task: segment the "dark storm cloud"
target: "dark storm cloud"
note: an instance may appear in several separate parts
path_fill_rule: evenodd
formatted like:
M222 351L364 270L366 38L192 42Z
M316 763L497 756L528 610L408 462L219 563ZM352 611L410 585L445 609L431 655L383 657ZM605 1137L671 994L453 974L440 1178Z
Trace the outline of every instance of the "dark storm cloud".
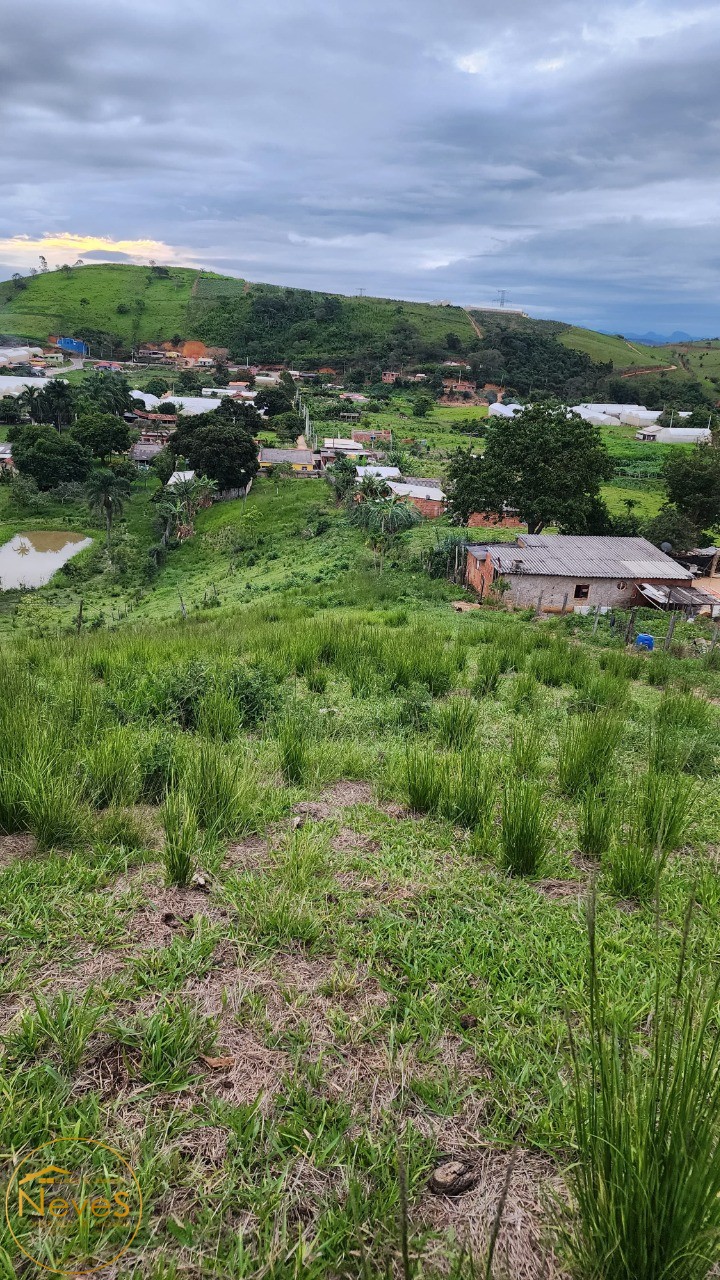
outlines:
M720 330L717 304L720 101L716 70L720 48L720 12L716 6L664 0L602 6L599 14L579 0L509 0L501 7L486 0L359 0L352 6L329 0L271 0L262 7L207 0L123 0L115 6L71 0L62 7L17 8L5 15L0 61L1 262L31 265L44 234L68 232L81 239L49 250L52 260L120 255L199 263L259 279L344 291L483 302L502 286L532 312L610 328Z

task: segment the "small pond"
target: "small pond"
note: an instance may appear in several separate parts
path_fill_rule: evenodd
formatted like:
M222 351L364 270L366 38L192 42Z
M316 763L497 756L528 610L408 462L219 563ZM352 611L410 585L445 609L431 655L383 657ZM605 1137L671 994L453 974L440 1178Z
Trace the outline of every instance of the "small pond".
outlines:
M48 582L57 570L72 557L92 543L92 539L84 537L80 534L66 531L40 531L17 534L0 547L0 590L23 587L32 588L41 586Z

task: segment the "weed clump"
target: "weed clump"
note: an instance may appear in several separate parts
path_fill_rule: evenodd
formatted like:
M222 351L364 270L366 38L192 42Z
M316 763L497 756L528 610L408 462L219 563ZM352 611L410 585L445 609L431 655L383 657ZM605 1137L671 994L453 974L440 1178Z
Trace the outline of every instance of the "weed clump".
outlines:
M190 805L185 792L176 790L169 793L162 810L162 824L165 837L163 852L163 862L165 870L165 879L167 884L179 887L187 886L192 876L195 863L200 847L200 836L197 818Z
M502 867L511 875L530 876L537 874L548 851L550 842L550 828L545 814L543 793L537 783L527 780L519 780L506 786L503 797L500 837Z
M587 1054L573 1040L573 1093L576 1156L568 1170L571 1204L560 1212L560 1244L573 1276L598 1280L704 1280L720 1250L720 1136L716 1119L720 1105L720 1034L716 1016L720 979L707 983L689 957L684 942L674 982L666 989L657 977L650 1018L635 1032L618 1027L613 1017L612 997L607 997L598 978L594 904L590 908L590 995L589 1046Z
M568 795L579 795L589 787L597 787L611 769L613 758L622 734L622 723L617 716L606 713L596 713L578 717L569 724L560 739L558 753L558 777L560 789Z

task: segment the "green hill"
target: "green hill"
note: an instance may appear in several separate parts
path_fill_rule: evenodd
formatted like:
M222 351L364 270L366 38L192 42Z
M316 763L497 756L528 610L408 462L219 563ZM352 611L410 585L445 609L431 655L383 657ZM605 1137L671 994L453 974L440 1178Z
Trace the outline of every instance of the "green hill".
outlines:
M350 297L256 283L191 269L103 264L61 269L0 284L0 334L44 343L53 334L85 338L94 354L111 350L120 356L139 343L197 338L229 350L232 357L315 365L353 363L372 373L380 368L432 364L457 354L471 359L478 378L501 380L523 395L533 390L580 397L600 392L604 398L653 399L664 402L668 382L687 388L692 378L705 395L716 395L720 379L720 347L652 348L633 345L624 339L557 322L506 314L382 298ZM652 370L644 381L638 370Z

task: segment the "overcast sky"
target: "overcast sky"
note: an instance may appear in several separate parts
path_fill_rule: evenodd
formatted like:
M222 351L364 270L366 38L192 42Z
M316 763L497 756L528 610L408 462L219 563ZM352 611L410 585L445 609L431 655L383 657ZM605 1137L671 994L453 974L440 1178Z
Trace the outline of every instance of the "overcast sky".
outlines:
M199 265L256 280L353 293L480 304L507 288L510 302L535 314L611 330L720 334L718 210L720 206L720 6L668 0L590 6L579 0L265 0L262 4L221 0L69 0L53 5L7 5L0 44L0 275L36 265L40 251L52 262L110 259Z

